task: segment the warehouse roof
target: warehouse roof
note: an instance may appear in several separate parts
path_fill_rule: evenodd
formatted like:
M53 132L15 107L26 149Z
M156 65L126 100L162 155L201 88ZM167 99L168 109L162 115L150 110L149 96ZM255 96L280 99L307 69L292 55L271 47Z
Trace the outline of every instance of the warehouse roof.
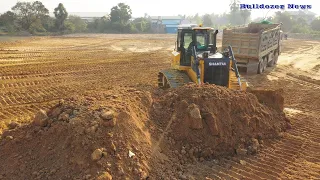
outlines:
M164 20L162 19L169 20L180 20L183 18L179 16L151 16L152 19L160 19Z

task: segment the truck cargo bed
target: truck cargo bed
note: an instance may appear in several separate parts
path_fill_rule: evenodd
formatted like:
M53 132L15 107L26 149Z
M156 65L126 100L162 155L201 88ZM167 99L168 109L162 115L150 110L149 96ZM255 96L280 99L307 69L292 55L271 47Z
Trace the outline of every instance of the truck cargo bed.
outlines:
M226 29L223 30L222 50L226 49L230 45L231 45L240 70L241 69L248 68L252 70L256 69L260 61L271 52L273 52L279 48L280 34L280 24L267 24L255 23L251 23L247 26L243 26Z

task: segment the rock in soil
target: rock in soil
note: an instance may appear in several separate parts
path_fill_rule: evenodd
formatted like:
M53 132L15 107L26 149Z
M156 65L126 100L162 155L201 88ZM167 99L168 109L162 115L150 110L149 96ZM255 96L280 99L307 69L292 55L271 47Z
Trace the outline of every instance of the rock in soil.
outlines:
M104 120L110 120L114 118L114 114L115 112L111 110L107 111L103 111L100 115L100 117Z
M97 149L92 153L91 157L93 161L96 161L101 159L103 155L103 153L101 149Z
M114 118L110 120L104 120L101 122L103 126L108 127L114 127L116 124L116 119Z
M190 128L195 129L201 129L203 128L202 119L200 112L200 111L197 105L193 104L189 105L188 109L190 117L189 117L191 122L190 127Z
M48 117L46 113L47 112L41 109L35 116L34 121L35 125L43 127L47 126L48 122Z
M63 121L68 121L69 119L69 114L65 112L61 114L60 113L58 120Z
M98 180L112 180L113 178L110 174L109 172L105 172L101 174L98 178Z
M237 156L238 155L242 156L247 155L247 150L242 148L240 148L236 149Z
M20 124L16 122L12 122L8 124L8 128L10 129L14 129L20 126Z
M242 165L246 165L246 161L242 160L241 160L238 162Z

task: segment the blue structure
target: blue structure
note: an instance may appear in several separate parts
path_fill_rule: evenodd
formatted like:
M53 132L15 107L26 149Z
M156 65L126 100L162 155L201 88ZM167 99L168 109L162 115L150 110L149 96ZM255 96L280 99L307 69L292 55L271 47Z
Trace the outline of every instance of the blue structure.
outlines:
M166 25L166 29L165 27L166 33L171 34L176 34L177 33L178 25Z
M160 33L168 33L173 34L177 33L178 27L180 24L182 20L183 19L179 16L153 16L152 19L152 28L156 31Z

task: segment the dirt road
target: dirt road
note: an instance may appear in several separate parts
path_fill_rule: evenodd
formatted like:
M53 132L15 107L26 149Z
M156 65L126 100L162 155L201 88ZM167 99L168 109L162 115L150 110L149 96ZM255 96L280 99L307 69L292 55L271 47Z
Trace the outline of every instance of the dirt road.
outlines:
M143 90L151 90L157 87L157 74L159 70L170 66L170 53L176 37L167 35L127 35L123 36L103 35L94 35L90 36L78 36L27 39L16 43L0 43L0 130L6 130L11 122L17 122L21 124L26 124L30 123L35 112L41 109L46 109L57 103L59 99L68 97L73 94L80 94L88 90L106 89L117 86L134 87ZM205 179L205 177L215 179L320 179L320 116L320 41L303 41L290 39L284 42L284 48L276 68L267 70L263 75L246 77L251 85L255 87L283 88L285 93L285 111L292 123L291 129L283 135L284 139L266 142L264 150L256 156L249 156L243 159L245 163L239 164L238 160L226 158L222 164L215 161L203 162L184 167L184 171L189 172L197 179Z

